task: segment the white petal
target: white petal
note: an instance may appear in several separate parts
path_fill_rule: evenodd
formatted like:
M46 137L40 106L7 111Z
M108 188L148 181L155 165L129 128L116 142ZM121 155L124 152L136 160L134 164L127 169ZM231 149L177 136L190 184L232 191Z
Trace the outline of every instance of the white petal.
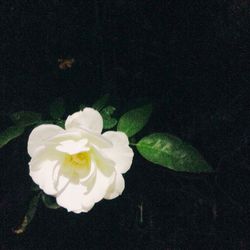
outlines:
M60 142L60 143L56 148L58 151L70 154L72 155L75 154L82 152L89 151L89 147L88 147L85 145L89 142L88 141L87 139L83 139L78 141L71 140L67 140Z
M98 202L104 198L110 186L114 182L115 172L110 176L105 176L101 171L97 169L96 178L95 178L91 188L89 192L87 193L86 194L87 197L91 197L95 202Z
M91 144L96 146L100 148L107 148L112 147L112 143L107 139L101 135L96 133L91 132L84 130L82 130L82 135L83 137L88 139Z
M40 164L47 160L50 161L56 161L60 162L64 159L64 155L61 153L55 150L53 150L47 147L45 148L41 147L36 150L34 155L29 163L30 170L33 171L38 170L44 165Z
M51 138L49 141L52 144L57 145L61 142L67 140L72 140L77 141L83 138L87 139L88 141L95 145L99 147L104 148L111 147L112 145L113 144L109 140L102 136L98 133L92 132L85 129L78 129L74 128L76 129L71 129L64 131L61 133Z
M93 207L95 203L95 199L93 194L87 194L89 190L88 189L88 185L90 185L92 189L95 179L96 181L96 172L95 163L91 163L91 168L87 174L88 175L83 177L85 178L79 179L73 172L71 176L70 173L65 176L62 169L60 169L56 183L56 188L59 192L57 194L57 201L59 205L67 209L69 212L72 211L75 213L87 212Z
M113 145L124 145L128 146L129 145L129 141L127 135L125 133L118 131L108 131L102 134L102 135L113 143Z
M67 209L69 212L72 211L77 213L90 211L89 210L94 206L94 201L89 197L85 197L84 195L86 188L78 182L69 182L67 186L61 191L63 192L58 193L56 199L58 204L63 207Z
M91 158L95 164L96 168L100 170L104 175L108 177L112 175L114 171L115 162L111 159L109 158L104 154L103 154L101 149L95 146L92 146L91 153Z
M103 199L109 188L114 182L115 175L114 162L108 159L103 157L97 149L96 148L91 150L95 151L94 152L92 157L93 161L93 163L91 163L95 165L95 175L92 175L92 177L88 179L88 181L83 182L83 185L85 185L87 189L86 196L90 197L96 202L101 201L99 200Z
M54 179L56 168L57 170L60 164L61 164L60 160L60 156L58 159L52 158L49 157L48 153L46 158L46 153L42 154L38 155L31 160L29 164L30 168L30 175L34 182L47 194L52 195L54 195L58 192L55 188L55 179Z
M53 137L50 138L49 142L52 144L58 145L58 143L59 143L66 140L74 140L76 141L81 139L82 138L82 134L81 130L72 130L68 131L64 130L62 132L58 134Z
M95 176L96 172L96 168L94 162L91 161L91 163L89 167L79 168L72 168L72 167L65 164L65 162L64 161L61 165L61 168L57 177L56 183L56 187L59 191L60 190L64 187L67 182L72 181L72 179L79 181L84 184L86 182L90 182L93 177Z
M66 130L71 129L79 128L82 129L86 129L97 133L101 133L103 126L103 121L102 117L99 112L92 108L86 108L82 111L80 111L75 113L67 118L65 125Z
M123 191L125 187L125 184L123 176L119 173L117 173L115 179L114 183L111 185L107 191L107 192L104 198L107 199L113 199L122 194Z
M81 183L84 183L92 179L96 174L96 167L94 162L92 160L90 166L90 167L85 168L81 169L76 169L75 172L78 176L78 179L79 177Z
M36 150L40 147L44 145L47 141L47 140L56 135L60 133L64 130L58 126L54 125L48 125L44 124L46 125L41 125L35 128L34 128L29 137L28 142L28 152L31 157L32 157Z
M61 165L59 169L56 168L54 172L53 178L55 185L54 183L55 187L55 188L57 191L58 192L62 191L68 184L70 182L70 178L67 176L66 176L62 173L63 171L62 172L63 165Z
M111 148L106 148L101 151L104 152L107 157L115 162L115 167L118 173L124 173L128 171L131 166L134 154L133 151L128 145L129 144L127 136L122 132L108 131L103 134L104 137L108 139L113 143L113 147Z

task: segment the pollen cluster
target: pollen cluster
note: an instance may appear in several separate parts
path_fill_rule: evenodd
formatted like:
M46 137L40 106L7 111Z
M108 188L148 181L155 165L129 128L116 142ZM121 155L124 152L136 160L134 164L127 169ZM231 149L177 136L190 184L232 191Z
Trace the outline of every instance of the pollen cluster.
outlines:
M65 155L65 157L64 161L65 165L69 166L73 168L78 169L82 168L89 167L91 161L90 158L89 152L81 152L76 154L70 155L69 154Z

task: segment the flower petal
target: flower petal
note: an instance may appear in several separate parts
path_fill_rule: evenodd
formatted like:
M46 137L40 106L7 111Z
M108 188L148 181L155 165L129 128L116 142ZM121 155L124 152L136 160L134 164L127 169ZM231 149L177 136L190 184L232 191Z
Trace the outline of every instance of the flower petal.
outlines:
M89 197L84 196L84 194L86 190L86 188L78 182L69 182L67 186L61 191L63 192L58 193L56 199L58 204L63 207L67 209L69 213L70 212L72 211L76 213L85 212L89 211L93 206L94 202L89 195Z
M76 129L70 129L65 131L65 130L61 133L53 137L49 140L49 143L52 144L56 145L66 140L72 140L76 141L80 140L84 138L88 140L88 142L101 148L103 148L112 147L112 143L109 140L97 133L85 130L86 129L79 129L74 128Z
M129 145L129 141L127 135L125 133L118 131L108 131L102 134L102 135L113 143L113 145L122 145L127 146Z
M58 191L56 192L61 192L68 184L70 182L70 178L69 177L64 175L62 170L63 166L63 165L62 163L58 169L56 166L53 176L54 183L55 189Z
M126 134L122 132L108 131L103 134L104 137L108 139L113 143L113 147L112 148L108 148L102 149L102 153L103 151L107 157L115 162L115 167L118 173L124 173L128 171L132 163L133 158L134 154L132 149L128 146L129 144L128 138L127 138Z
M30 170L30 175L34 182L47 194L52 195L56 195L57 191L55 187L55 180L54 178L56 169L58 169L60 164L61 164L61 157L57 154L58 157L49 157L52 155L50 154L44 150L37 154L36 157L33 157L29 164Z
M41 125L35 128L34 128L29 137L28 142L28 152L31 157L32 157L37 149L42 146L47 142L47 140L56 135L60 133L64 130L58 126L54 125Z
M105 195L111 184L112 185L113 184L115 176L114 162L106 158L101 155L97 148L93 148L95 149L92 149L93 153L92 157L93 161L92 163L95 167L95 175L92 174L91 178L90 178L86 181L82 182L85 186L87 190L85 194L87 196L89 196L93 198L95 202L97 202L104 198Z
M79 111L68 117L65 123L65 126L66 130L71 129L79 128L81 129L85 129L90 131L95 132L100 134L102 130L103 126L103 121L102 117L99 112L92 108L86 108L82 111Z
M76 140L76 141L81 139L82 138L82 134L81 130L72 130L74 131L70 130L70 131L63 130L63 131L53 137L52 137L48 140L50 144L58 145L61 142L67 140Z
M82 130L82 135L83 137L88 139L91 144L96 146L100 148L107 148L112 147L112 143L107 139L99 134L91 132L84 130Z
M110 176L108 177L104 175L101 171L97 169L96 177L93 184L91 185L93 185L91 189L86 195L93 198L95 202L98 202L104 198L110 186L114 182L115 172Z
M71 155L76 154L82 152L89 151L89 147L86 146L88 142L88 140L87 139L83 139L78 141L71 140L67 140L60 142L61 143L57 146L56 147L57 150L61 152L67 153Z
M123 191L125 187L125 184L123 176L119 173L117 173L115 179L114 183L111 185L107 191L107 192L104 198L107 199L113 199L122 194Z
M99 169L104 175L108 177L112 175L114 171L115 162L109 158L104 154L103 154L101 149L97 147L92 145L91 152L91 157L95 164L97 169Z

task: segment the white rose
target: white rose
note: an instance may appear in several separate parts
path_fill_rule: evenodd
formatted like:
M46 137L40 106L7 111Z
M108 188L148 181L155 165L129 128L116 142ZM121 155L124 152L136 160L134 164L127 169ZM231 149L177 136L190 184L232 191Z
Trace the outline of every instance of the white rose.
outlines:
M68 210L76 213L87 212L93 207L95 203L103 199L113 199L120 195L123 191L125 186L122 174L128 171L132 163L133 156L133 152L129 145L128 137L123 132L109 131L101 134L103 126L103 120L99 112L91 108L85 108L84 110L76 113L68 117L65 123L65 130L58 126L54 125L41 125L37 127L31 132L28 142L28 152L31 157L29 164L30 174L33 180L46 194L55 196L58 204Z

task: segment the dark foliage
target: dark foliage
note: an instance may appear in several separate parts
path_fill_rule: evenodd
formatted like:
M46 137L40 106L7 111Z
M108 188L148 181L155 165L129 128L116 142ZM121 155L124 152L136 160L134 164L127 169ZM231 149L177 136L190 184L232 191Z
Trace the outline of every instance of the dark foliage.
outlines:
M1 130L9 126L8 113L23 110L42 112L45 118L51 102L57 97L63 97L68 105L68 113L76 111L81 103L91 105L101 94L110 93L112 104L117 107L118 115L138 104L150 101L154 104L154 112L149 124L143 133L147 134L153 131L172 133L193 144L217 171L212 175L189 175L177 174L146 162L138 156L129 172L125 175L126 187L123 195L116 200L99 202L88 214L77 215L69 213L62 209L56 211L44 208L41 204L34 220L24 235L16 236L11 232L21 221L32 196L30 190L31 180L28 174L26 147L27 134L2 149L0 153L1 170L0 179L0 231L1 250L14 249L202 249L249 249L250 195L250 180L249 143L250 139L249 88L249 38L250 4L249 0L215 1L182 1L99 0L74 2L53 0L47 1L2 1L0 13L2 31L0 39L1 60L0 88ZM64 58L74 60L62 65Z

